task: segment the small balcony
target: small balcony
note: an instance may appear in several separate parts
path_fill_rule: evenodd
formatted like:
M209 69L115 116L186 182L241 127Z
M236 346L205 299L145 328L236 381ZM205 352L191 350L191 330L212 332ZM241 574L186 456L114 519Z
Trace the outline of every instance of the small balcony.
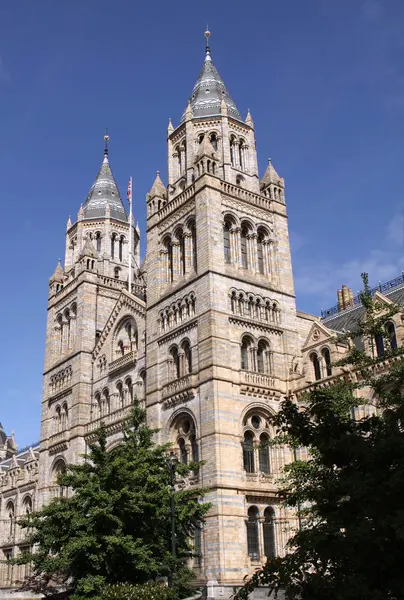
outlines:
M240 371L240 388L241 394L256 396L268 396L275 395L275 392L280 390L280 381L276 378L268 374L248 371Z
M48 449L56 445L67 442L69 437L69 433L68 430L64 430L54 434L49 437L48 445Z
M87 434L95 431L100 428L101 422L107 427L110 425L126 420L130 415L133 405L131 404L107 414L99 417L95 420L91 422L86 425L86 432Z
M123 355L110 363L109 364L109 375L124 368L131 366L135 366L137 361L138 355L137 350L133 350Z
M189 374L177 379L176 379L163 386L162 392L162 396L164 400L164 406L167 408L174 406L179 403L187 401L195 396L195 392L193 388L197 385L197 375Z

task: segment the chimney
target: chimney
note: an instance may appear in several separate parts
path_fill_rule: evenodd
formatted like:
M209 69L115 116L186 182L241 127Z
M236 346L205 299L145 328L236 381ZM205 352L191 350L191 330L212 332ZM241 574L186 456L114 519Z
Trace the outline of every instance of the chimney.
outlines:
M345 309L351 306L353 306L354 302L354 297L352 289L343 284L342 289L337 291L338 304L338 308L340 311Z

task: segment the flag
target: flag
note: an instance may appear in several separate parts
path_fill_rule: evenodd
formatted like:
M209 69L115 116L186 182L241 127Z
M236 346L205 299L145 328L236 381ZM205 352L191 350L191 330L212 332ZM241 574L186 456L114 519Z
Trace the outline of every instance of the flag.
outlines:
M129 181L127 192L127 198L130 205L132 201L132 178L130 178Z

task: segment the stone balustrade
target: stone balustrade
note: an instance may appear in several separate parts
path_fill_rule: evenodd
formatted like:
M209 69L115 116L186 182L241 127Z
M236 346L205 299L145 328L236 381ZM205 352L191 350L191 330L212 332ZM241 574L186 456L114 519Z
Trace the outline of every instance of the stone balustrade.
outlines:
M86 424L86 433L90 433L95 431L99 428L102 422L106 426L116 423L126 419L129 415L132 409L132 404L118 409L108 414L101 416L95 420L90 423Z
M196 384L196 375L189 374L166 384L163 388L162 393L163 397L167 397L172 395L177 394L195 386Z
M221 180L221 189L223 193L228 195L231 197L237 197L257 207L267 210L271 210L273 203L271 199L265 197L235 185L229 183Z
M134 366L137 362L138 354L137 350L134 350L127 353L115 360L109 363L109 374L132 365Z

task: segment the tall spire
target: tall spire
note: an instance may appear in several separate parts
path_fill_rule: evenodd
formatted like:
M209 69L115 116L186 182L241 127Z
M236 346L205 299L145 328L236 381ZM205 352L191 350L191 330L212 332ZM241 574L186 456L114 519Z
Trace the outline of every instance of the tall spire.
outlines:
M109 208L110 217L122 221L127 222L127 215L116 183L109 163L108 149L109 136L107 130L104 139L105 144L103 161L99 172L95 181L90 190L83 208L84 219L101 218L106 217Z
M207 28L204 35L206 39L205 58L203 66L197 81L194 87L189 101L192 109L193 117L199 117L214 116L223 114L221 108L222 100L224 100L227 108L228 116L236 119L242 121L241 116L235 104L229 94L223 81L213 63L210 50L209 40L211 33ZM180 122L185 122L185 111Z

